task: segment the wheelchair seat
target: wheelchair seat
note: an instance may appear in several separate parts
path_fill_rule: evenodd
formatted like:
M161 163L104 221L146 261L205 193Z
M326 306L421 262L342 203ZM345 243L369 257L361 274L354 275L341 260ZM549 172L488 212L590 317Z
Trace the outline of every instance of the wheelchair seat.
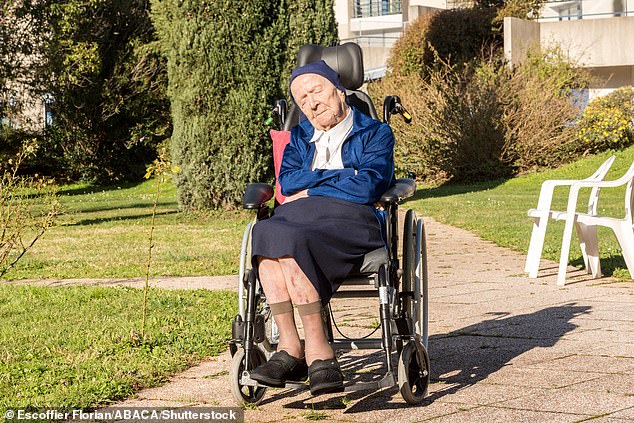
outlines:
M349 275L349 277L366 276L378 273L381 265L387 265L388 261L388 256L386 248L382 247L365 254L361 263L357 266L355 266Z

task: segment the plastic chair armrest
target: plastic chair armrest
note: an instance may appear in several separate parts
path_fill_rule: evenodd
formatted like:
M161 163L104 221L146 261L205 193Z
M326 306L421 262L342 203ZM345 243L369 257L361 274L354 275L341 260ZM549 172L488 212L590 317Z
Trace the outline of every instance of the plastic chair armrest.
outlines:
M257 209L272 198L274 194L274 189L272 185L264 183L250 183L247 187L245 193L243 197L243 207L246 209Z
M415 193L416 189L416 185L413 179L397 179L395 185L383 194L380 200L382 202L398 202L404 199L411 197Z

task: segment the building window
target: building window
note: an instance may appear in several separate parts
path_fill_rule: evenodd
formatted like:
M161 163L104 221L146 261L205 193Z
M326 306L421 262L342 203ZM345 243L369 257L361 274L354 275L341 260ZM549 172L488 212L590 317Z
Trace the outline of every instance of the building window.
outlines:
M564 3L563 5L558 8L559 21L571 20L575 20L582 19L582 5L580 0L574 4L568 4L568 2Z
M354 18L362 18L398 14L402 13L401 8L401 0L354 0Z

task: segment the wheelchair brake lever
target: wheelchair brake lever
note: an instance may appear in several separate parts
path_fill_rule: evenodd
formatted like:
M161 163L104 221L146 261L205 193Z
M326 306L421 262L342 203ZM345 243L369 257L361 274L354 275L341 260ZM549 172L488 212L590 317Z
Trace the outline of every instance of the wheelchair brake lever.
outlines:
M412 116L402 104L398 103L397 102L396 111L396 112L400 114L403 118L405 122L405 123L409 124L412 120Z

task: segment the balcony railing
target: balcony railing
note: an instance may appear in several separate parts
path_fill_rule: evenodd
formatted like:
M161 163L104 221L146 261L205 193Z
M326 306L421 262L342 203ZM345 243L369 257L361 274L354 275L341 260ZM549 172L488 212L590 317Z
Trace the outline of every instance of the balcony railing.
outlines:
M600 0L552 0L545 2L539 21L547 22L550 21L558 21L588 19L607 17L634 16L634 0L622 0L618 3L612 1Z
M401 4L401 0L355 0L353 4L353 18L361 18L382 16L398 14L402 14Z

